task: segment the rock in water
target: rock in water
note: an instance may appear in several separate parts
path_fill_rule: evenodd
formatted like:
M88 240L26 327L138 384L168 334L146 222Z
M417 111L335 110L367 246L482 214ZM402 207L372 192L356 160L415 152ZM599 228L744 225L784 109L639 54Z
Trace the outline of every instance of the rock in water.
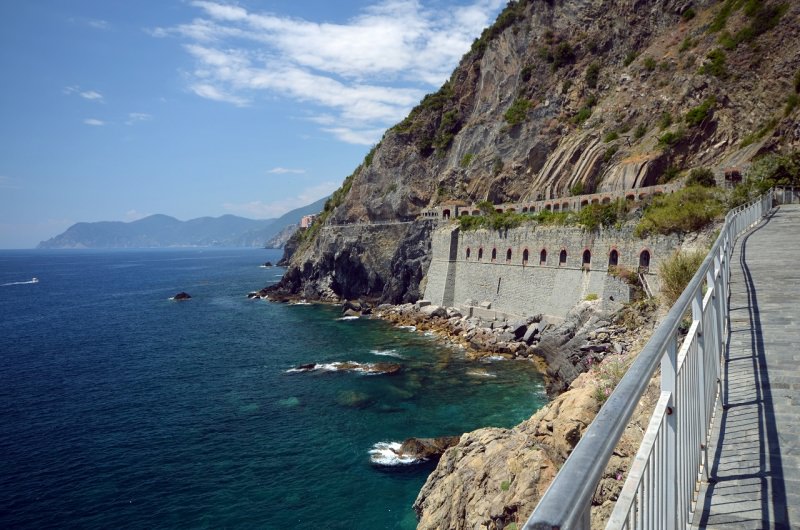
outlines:
M439 457L449 448L458 444L460 440L460 436L443 436L445 437L427 438L409 438L404 441L397 452L400 457L411 457L417 460L426 460L432 457Z
M192 298L188 293L182 291L177 294L173 297L173 300L180 301L184 300L188 300Z

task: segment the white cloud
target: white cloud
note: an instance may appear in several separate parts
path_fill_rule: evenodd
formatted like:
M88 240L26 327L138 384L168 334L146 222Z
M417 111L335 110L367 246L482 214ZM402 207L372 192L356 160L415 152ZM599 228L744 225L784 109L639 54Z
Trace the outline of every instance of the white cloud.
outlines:
M100 19L90 19L86 21L87 25L95 29L102 30L107 30L111 29L110 23L108 21Z
M189 75L189 89L199 96L240 106L251 104L259 95L284 97L311 105L316 121L325 121L323 130L346 142L370 145L375 142L386 127L402 119L424 94L438 88L470 46L472 41L492 20L506 0L473 0L472 4L431 8L416 0L381 0L343 24L323 23L250 11L240 6L216 1L196 0L190 4L199 9L201 15L190 22L173 27L153 29L150 34L159 37L176 36L184 41L184 48L195 59L195 68Z
M97 91L91 90L87 90L89 91L84 91L80 92L80 96L88 100L98 101L103 102L103 95Z
M83 120L83 123L87 125L94 126L104 126L106 123L103 121L98 119L92 118L88 118Z
M266 173L275 174L304 174L306 171L303 169L293 169L280 167L276 167L270 170Z
M253 201L245 203L225 203L223 206L226 210L238 214L256 218L273 218L278 217L289 211L312 203L328 195L338 188L339 184L331 181L327 181L305 189L295 196L273 201L266 202L262 201Z
M125 121L126 125L132 125L141 122L150 121L154 118L151 114L138 112L132 112L128 114L128 120Z

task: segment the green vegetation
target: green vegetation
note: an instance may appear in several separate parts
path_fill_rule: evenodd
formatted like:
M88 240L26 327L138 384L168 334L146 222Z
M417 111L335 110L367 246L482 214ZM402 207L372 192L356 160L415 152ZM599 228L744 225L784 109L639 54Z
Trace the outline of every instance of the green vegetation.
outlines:
M571 45L567 41L563 41L554 46L543 46L539 49L538 54L541 59L551 64L552 70L555 71L560 68L575 61L575 53Z
M707 168L693 168L690 172L686 182L686 186L696 186L711 187L716 186L716 182L713 171Z
M592 108L597 104L597 99L595 95L591 94L585 101L583 107L574 115L572 119L573 123L580 125L590 117L592 113Z
M471 163L474 157L474 154L470 153L465 153L461 159L460 163L460 167L465 168L467 168Z
M788 117L800 103L800 95L796 93L791 93L787 98L784 110L784 116Z
M667 167L659 178L658 181L659 184L665 184L673 180L679 176L681 172L680 168L675 166L671 165Z
M698 71L699 74L704 74L711 75L723 79L727 77L728 75L726 64L726 53L721 49L717 48L708 53L707 56L708 62L702 65Z
M446 112L443 115L435 136L432 142L432 146L441 153L448 149L455 135L461 129L461 121L457 110L453 109Z
M502 481L500 487L502 491L508 491L510 487L510 482L508 481Z
M489 43L502 33L508 27L523 19L526 2L509 2L497 18L493 25L484 29L480 36L473 41L470 52L475 54L479 57L483 55Z
M595 293L588 293L584 299L586 301L594 301L599 299L599 296Z
M795 74L794 81L794 89L796 93L800 93L800 70L797 70L799 71Z
M681 17L684 21L688 21L693 19L696 15L696 12L690 7L684 11L681 15Z
M654 197L650 205L646 207L642 218L636 227L635 232L638 236L643 237L655 233L661 234L682 233L697 231L703 228L723 213L724 209L723 203L716 189L698 186L690 186L668 195Z
M518 125L527 119L527 113L533 108L533 103L529 100L522 98L517 98L507 110L504 115L504 117L507 123L512 126Z
M671 126L673 122L672 116L669 112L665 111L660 117L658 123L660 130L664 130Z
M640 139L645 135L647 131L647 127L644 123L640 123L636 128L634 131L634 138L638 140L639 139Z
M587 69L585 76L586 83L588 88L594 89L597 87L598 79L599 81L600 66L597 62L593 62Z
M372 147L365 157L364 162L364 166L366 167L370 167L372 163L374 155L377 149L380 145L380 141L379 143Z
M711 33L715 33L721 31L725 26L728 19L735 7L739 7L741 0L725 0L725 2L721 8L716 14L710 25L708 26L707 31Z
M732 50L739 46L739 44L751 42L761 35L776 27L782 17L788 9L788 3L767 6L761 0L748 0L745 4L745 14L750 18L750 23L732 35L727 31L721 34L718 40L720 44L728 50ZM740 7L741 1L735 8Z
M613 145L608 147L604 153L603 158L604 163L608 163L613 157L619 149L619 145Z
M643 63L644 68L649 71L652 71L656 69L657 63L655 59L649 56L644 58Z
M672 306L680 296L704 260L707 253L703 251L699 251L687 252L677 251L660 264L658 272L661 283L661 294L667 306Z
M761 157L753 163L747 173L747 178L756 182L763 182L767 188L774 185L800 186L800 149L787 154L773 153Z
M569 192L570 196L578 196L583 194L584 192L584 185L582 181L579 181L569 188Z
M778 122L777 118L773 117L763 125L756 131L746 136L741 142L740 147L745 147L761 139L765 136L777 126Z
M626 372L631 361L623 356L610 356L596 366L595 373L596 384L595 391L595 398L600 405L606 401Z
M615 201L607 204L591 204L583 207L576 215L575 222L590 231L594 231L601 227L610 227L622 222L626 217L628 210L628 205L624 199L619 199Z
M628 66L637 58L638 54L635 50L631 50L625 57L623 62L624 66Z
M619 133L616 131L610 131L604 136L603 141L606 143L616 140L619 138Z
M682 53L696 46L697 45L697 41L692 39L691 38L687 36L682 42L678 50L681 54Z
M675 131L668 131L664 133L658 137L658 146L662 148L672 147L682 141L685 136L685 130L681 128Z
M686 115L684 121L691 127L696 127L703 123L708 117L712 115L714 106L716 105L716 99L713 95L704 100L701 104L689 110Z

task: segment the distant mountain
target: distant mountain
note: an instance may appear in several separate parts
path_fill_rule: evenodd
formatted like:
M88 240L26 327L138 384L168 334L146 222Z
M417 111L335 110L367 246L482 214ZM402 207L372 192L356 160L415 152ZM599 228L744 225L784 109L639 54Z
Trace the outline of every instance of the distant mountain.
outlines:
M306 206L293 210L276 219L272 228L276 229L264 246L268 248L283 248L286 242L299 227L300 222L303 216L320 213L323 209L324 205L328 198L326 197Z
M293 210L277 219L253 220L232 215L224 215L220 217L204 217L183 221L161 214L152 215L136 221L128 222L109 221L88 223L84 222L74 224L63 233L39 244L37 248L48 249L79 248L149 248L172 247L263 247L272 238L290 225L298 223L304 214L320 212L326 198L312 204Z

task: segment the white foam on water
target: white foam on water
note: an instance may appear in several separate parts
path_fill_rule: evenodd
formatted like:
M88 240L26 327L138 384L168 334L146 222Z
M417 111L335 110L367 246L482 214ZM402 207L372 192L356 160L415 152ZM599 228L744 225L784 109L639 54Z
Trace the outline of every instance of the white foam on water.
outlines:
M406 456L400 456L398 452L402 444L398 442L379 442L374 444L372 449L369 450L370 459L373 464L385 466L393 466L414 464L423 461L421 460Z
M467 375L477 377L486 377L493 378L497 377L497 375L489 372L478 370L471 370L466 372Z
M499 361L504 361L509 360L505 358L505 357L497 355L493 355L493 356L484 357L481 361L489 363Z
M416 326L410 325L401 325L403 326L399 326L398 329L403 329L411 331L416 331Z
M356 320L360 318L361 317L357 316L351 315L353 316L346 316L338 318L335 320L343 321Z
M2 286L24 285L40 283L39 282L39 281L35 279L26 281L11 282L2 284Z
M380 350L374 349L369 352L379 356L385 356L392 357L400 359L404 359L406 358L393 349L389 350Z

